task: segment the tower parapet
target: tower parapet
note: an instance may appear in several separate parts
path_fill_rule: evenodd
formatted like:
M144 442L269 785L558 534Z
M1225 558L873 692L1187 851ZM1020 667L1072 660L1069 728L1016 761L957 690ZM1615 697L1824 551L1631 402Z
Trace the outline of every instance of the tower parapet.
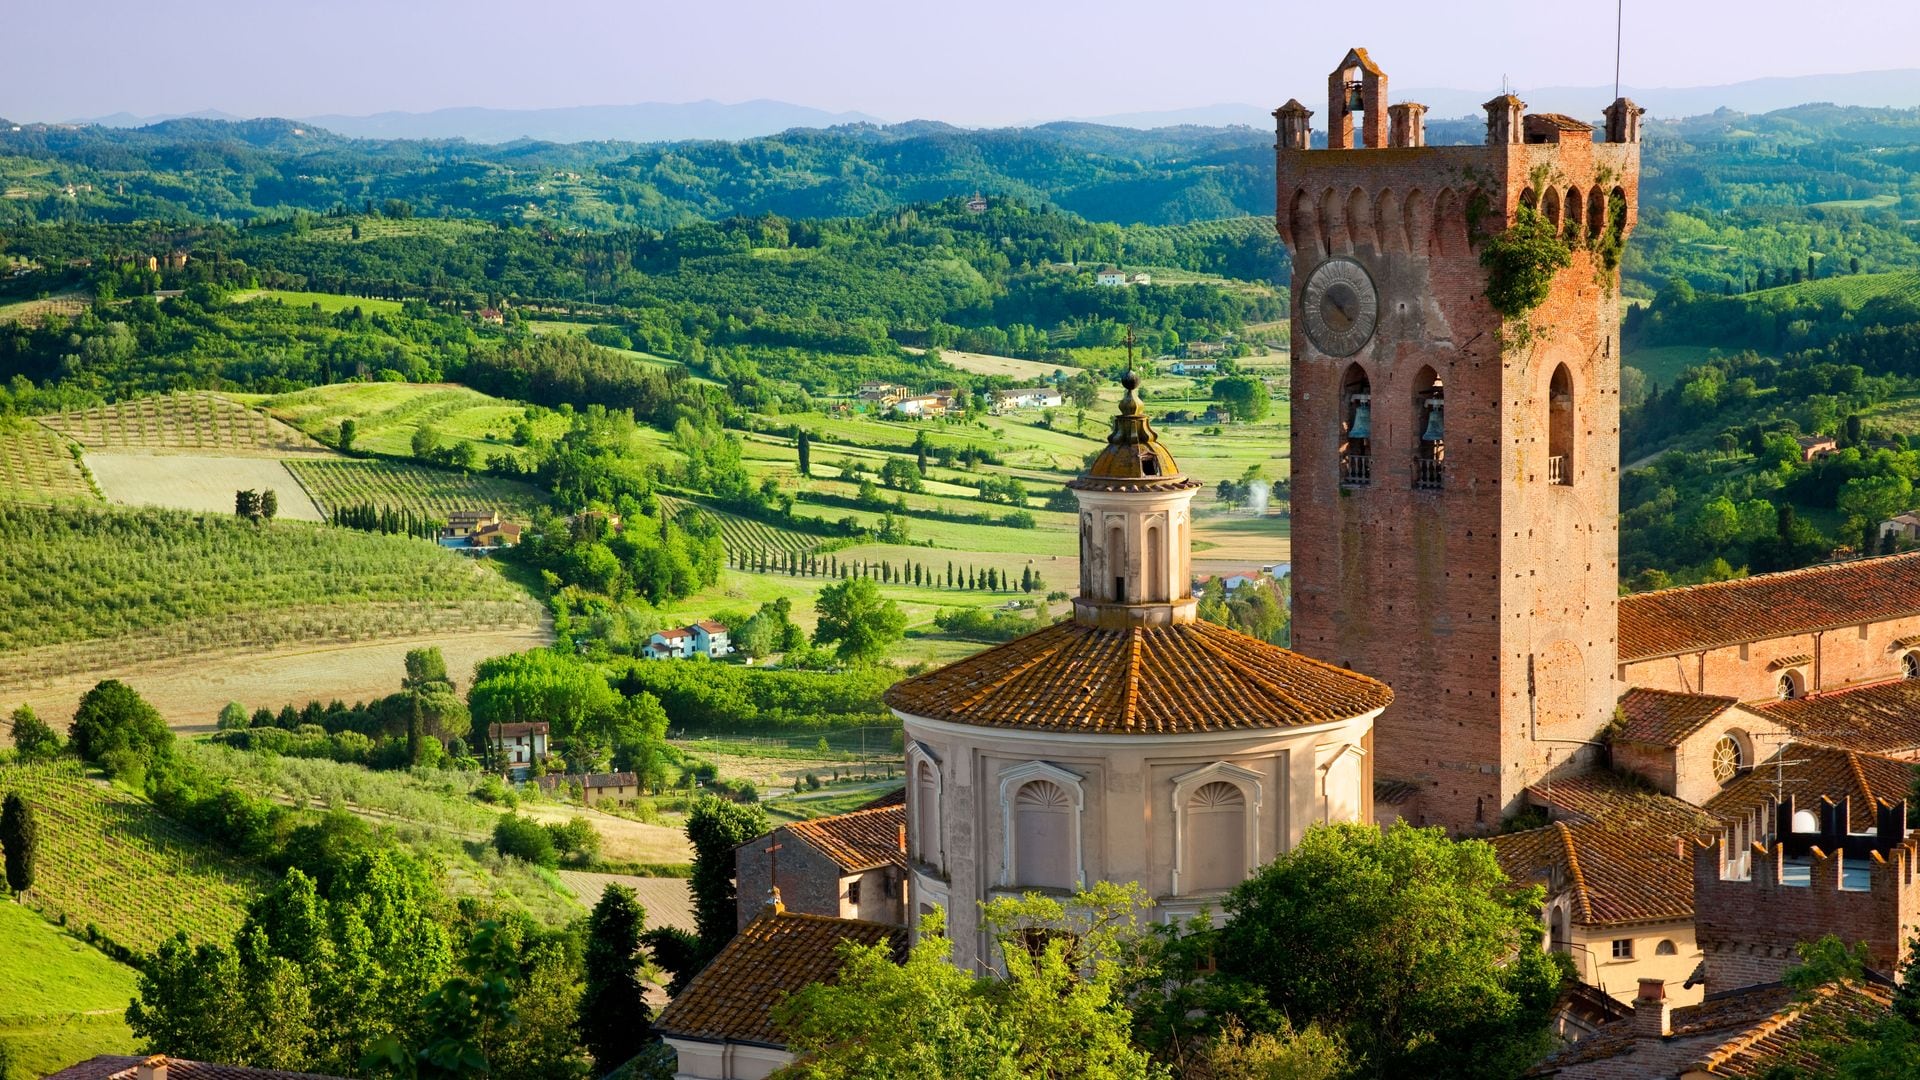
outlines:
M1292 255L1292 464L1295 649L1385 680L1399 697L1377 725L1377 774L1420 791L1406 816L1466 832L1490 830L1520 805L1525 787L1571 762L1608 722L1616 699L1619 255L1636 218L1640 109L1623 98L1608 108L1603 142L1592 125L1560 114L1528 114L1521 98L1505 93L1488 103L1487 139L1476 145L1428 146L1421 106L1389 104L1386 73L1361 49L1352 49L1330 77L1326 148L1312 146L1312 113L1295 100L1276 111L1276 229ZM1482 265L1488 246L1522 220L1565 246L1565 266L1545 266L1545 299L1515 303L1512 268Z

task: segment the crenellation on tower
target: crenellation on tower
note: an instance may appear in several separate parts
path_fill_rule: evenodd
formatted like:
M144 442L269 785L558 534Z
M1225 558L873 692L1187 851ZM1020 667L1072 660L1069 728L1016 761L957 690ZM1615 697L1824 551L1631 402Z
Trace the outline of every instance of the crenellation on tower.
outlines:
M1295 648L1389 682L1400 700L1379 720L1377 776L1413 784L1423 793L1407 816L1466 832L1490 830L1519 804L1525 786L1552 771L1578 768L1617 699L1616 637L1618 457L1618 253L1636 218L1639 109L1623 99L1608 110L1608 142L1594 142L1594 126L1559 114L1532 114L1510 93L1490 101L1486 144L1425 146L1422 108L1387 104L1385 72L1355 48L1331 77L1327 149L1312 148L1311 113L1294 100L1276 111L1277 231L1293 255L1292 428ZM1483 245L1518 221L1523 209L1541 214L1570 247L1570 266L1555 274L1546 300L1520 320L1508 320L1489 303Z

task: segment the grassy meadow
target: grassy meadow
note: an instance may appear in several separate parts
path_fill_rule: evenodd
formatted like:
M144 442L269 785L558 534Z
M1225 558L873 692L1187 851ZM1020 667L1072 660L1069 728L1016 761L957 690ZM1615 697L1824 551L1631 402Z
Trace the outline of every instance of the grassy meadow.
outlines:
M0 1008L0 1044L12 1057L14 1076L43 1076L99 1054L129 1054L135 1049L135 1039L122 1014L136 992L136 972L61 930L24 905L0 901Z
M410 456L413 435L423 424L432 427L444 443L463 441L475 444L480 460L500 452L518 456L522 453L512 442L515 425L526 418L526 407L458 385L368 382L336 384L274 396L246 396L242 399L261 405L266 413L326 443L337 444L341 420L352 418L356 423L355 449L386 455ZM533 423L542 438L553 438L566 431L566 418L550 413Z

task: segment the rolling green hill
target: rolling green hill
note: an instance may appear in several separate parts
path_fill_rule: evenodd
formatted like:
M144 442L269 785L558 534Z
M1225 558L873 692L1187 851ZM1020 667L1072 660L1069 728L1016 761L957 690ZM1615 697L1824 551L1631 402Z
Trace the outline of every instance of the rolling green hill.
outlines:
M10 1052L15 1076L42 1076L101 1053L132 1053L136 1040L122 1016L136 989L136 972L70 936L22 905L0 901L0 1007L0 1044Z

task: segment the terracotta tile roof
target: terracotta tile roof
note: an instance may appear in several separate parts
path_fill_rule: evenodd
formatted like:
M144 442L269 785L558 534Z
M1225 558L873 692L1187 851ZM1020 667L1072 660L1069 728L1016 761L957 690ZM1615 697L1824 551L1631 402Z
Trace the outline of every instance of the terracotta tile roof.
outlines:
M1850 799L1856 826L1872 821L1872 808L1905 800L1913 783L1914 767L1911 762L1848 750L1790 741L1773 756L1732 781L1705 803L1705 810L1726 820L1743 818L1776 801L1774 761L1789 763L1780 771L1787 782L1785 790L1799 806L1806 807L1823 797L1839 802Z
M1738 703L1735 698L1636 688L1623 695L1618 704L1627 721L1619 736L1633 742L1672 747L1698 731L1713 719Z
M1711 836L1718 828L1716 818L1688 802L1650 790L1640 782L1601 770L1581 775L1554 779L1530 786L1527 791L1531 803L1548 809L1554 817L1573 824L1594 823L1655 833L1667 838Z
M1832 1035L1834 1024L1856 1019L1871 1020L1891 1008L1891 991L1877 983L1832 985L1815 991L1811 1002L1801 1002L1793 990L1779 983L1768 983L1710 995L1699 1004L1672 1010L1671 1035L1661 1041L1699 1039L1703 1052L1694 1060L1675 1070L1661 1069L1659 1075L1677 1075L1698 1071L1710 1076L1761 1078L1784 1066L1810 1070L1804 1075L1828 1075L1808 1044L1809 1039ZM1592 1035L1554 1053L1529 1070L1529 1076L1545 1076L1576 1065L1606 1061L1646 1045L1634 1037L1631 1017L1605 1025Z
M1618 613L1618 654L1622 663L1835 627L1920 615L1920 552L1825 565L1734 580L1630 595L1620 598Z
M1393 693L1381 682L1203 621L1160 627L1100 629L1069 620L984 651L933 672L896 683L885 694L887 704L898 711L926 718L974 725L1104 733L1168 733L1285 727L1322 723L1365 715L1388 705Z
M169 1057L166 1061L169 1080L340 1080L335 1077L317 1074L216 1064ZM147 1060L146 1056L100 1055L49 1075L43 1080L132 1080L136 1066Z
M1537 129L1549 129L1570 132L1593 131L1591 125L1563 114L1553 113L1526 114L1524 121L1528 128Z
M1794 733L1802 741L1880 754L1901 755L1920 751L1920 681L1906 679L1769 703L1758 710Z
M857 808L861 810L872 809L889 806L905 806L905 788L902 786Z
M516 722L501 724L490 724L488 730L489 738L514 737L530 735L547 735L551 729L548 722Z
M1503 870L1516 882L1543 881L1553 890L1555 881L1572 896L1572 918L1581 925L1600 926L1690 918L1693 913L1693 844L1655 831L1621 828L1605 824L1556 822L1545 827L1491 838Z
M662 1033L710 1041L732 1041L784 1047L784 1040L772 1022L771 1009L787 995L813 983L834 981L841 967L838 945L844 940L863 945L888 944L898 953L905 948L906 929L875 923L788 912L768 912L747 925L655 1020L654 1028Z
M792 823L783 827L784 831L812 846L833 861L845 874L890 865L905 866L905 856L901 848L901 830L906 822L904 803Z
M699 620L688 627L689 631L696 628L706 631L710 634L726 633L730 630L726 624L713 620Z

